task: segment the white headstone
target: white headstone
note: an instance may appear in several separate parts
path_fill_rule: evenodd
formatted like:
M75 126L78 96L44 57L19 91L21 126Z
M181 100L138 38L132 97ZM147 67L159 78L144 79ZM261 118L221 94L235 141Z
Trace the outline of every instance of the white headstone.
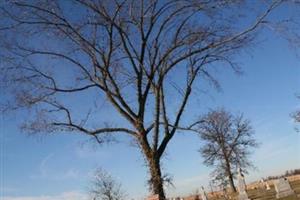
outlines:
M200 191L200 195L202 200L208 200L206 193L203 186L202 186Z
M292 195L294 194L294 191L292 190L288 181L286 178L281 178L276 180L275 179L274 184L276 192L276 198L280 198Z
M238 170L238 193L239 191L238 199L241 200L251 200L248 197L247 193L246 192L246 186L244 176L242 173L240 167Z
M267 190L270 190L271 189L270 186L266 180L265 182L263 178L261 178L260 182L262 187Z
M268 183L269 182L265 182L266 190L270 190L271 189Z
M263 183L265 182L263 178L261 178L260 182Z
M262 189L265 189L265 182L263 178L262 177L259 183L259 187Z

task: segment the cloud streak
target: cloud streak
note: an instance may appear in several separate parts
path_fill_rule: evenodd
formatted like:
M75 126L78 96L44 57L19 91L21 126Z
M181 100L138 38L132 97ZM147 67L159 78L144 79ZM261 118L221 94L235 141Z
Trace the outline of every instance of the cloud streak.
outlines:
M75 179L82 177L79 171L73 168L65 169L67 170L55 171L48 167L50 161L54 156L54 154L52 153L47 156L40 162L39 166L38 170L39 169L37 173L30 176L31 179L44 179L60 181L60 180Z

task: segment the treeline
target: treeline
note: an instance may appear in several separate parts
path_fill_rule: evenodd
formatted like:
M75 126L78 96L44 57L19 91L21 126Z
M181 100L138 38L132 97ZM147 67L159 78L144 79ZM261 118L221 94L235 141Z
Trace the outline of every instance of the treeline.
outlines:
M284 174L276 176L269 176L265 179L268 180L276 179L289 176L298 175L300 174L300 169L295 169L293 170L287 170Z

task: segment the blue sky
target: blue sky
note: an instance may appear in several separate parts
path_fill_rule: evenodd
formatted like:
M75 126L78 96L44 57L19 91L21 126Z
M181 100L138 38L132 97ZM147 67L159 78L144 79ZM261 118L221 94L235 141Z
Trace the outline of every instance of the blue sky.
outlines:
M17 127L26 116L23 112L2 116L0 123L1 169L0 196L7 200L35 200L74 199L80 200L85 199L85 194L94 169L100 166L107 170L118 180L122 183L124 189L130 197L141 198L148 194L146 184L147 175L143 160L138 149L130 144L126 139L120 143L99 147L91 142L87 137L76 134L57 134L45 136L29 136L21 132ZM266 176L280 174L289 169L300 168L300 134L295 131L295 125L290 117L290 113L300 107L300 102L295 95L300 92L300 59L285 41L268 33L261 35L261 42L249 54L243 53L237 59L241 64L245 75L237 76L229 70L219 69L218 78L222 86L222 91L217 91L208 86L204 88L210 91L206 94L199 93L197 97L189 103L189 107L186 111L185 120L191 119L211 108L223 106L233 112L243 112L245 116L251 120L255 133L255 137L261 145L258 149L253 150L252 160L257 169L251 171L246 177L246 181L250 182ZM207 167L203 166L201 157L197 151L201 144L197 136L186 133L178 133L170 144L163 162L163 170L173 176L175 188L168 188L167 193L171 196L191 194L202 185L208 188L209 174L211 170Z

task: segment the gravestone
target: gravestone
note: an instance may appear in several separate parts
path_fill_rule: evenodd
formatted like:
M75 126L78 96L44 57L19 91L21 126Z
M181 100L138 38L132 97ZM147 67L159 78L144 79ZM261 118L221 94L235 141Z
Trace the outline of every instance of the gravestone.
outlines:
M246 192L246 187L244 175L242 173L240 167L238 170L238 194L239 192L238 199L241 200L251 200L248 197L247 193Z
M263 177L260 181L261 184L260 185L263 189L270 190L270 187L267 181L264 181Z
M208 200L206 193L204 190L204 187L202 186L200 191L200 195L202 200Z
M263 178L262 177L259 183L259 188L261 189L265 189L265 182Z
M292 190L288 181L286 178L282 178L275 180L274 183L276 194L276 198L280 198L292 195L294 194L294 191Z
M267 183L269 182L265 182L266 190L270 190L271 189L269 184Z

